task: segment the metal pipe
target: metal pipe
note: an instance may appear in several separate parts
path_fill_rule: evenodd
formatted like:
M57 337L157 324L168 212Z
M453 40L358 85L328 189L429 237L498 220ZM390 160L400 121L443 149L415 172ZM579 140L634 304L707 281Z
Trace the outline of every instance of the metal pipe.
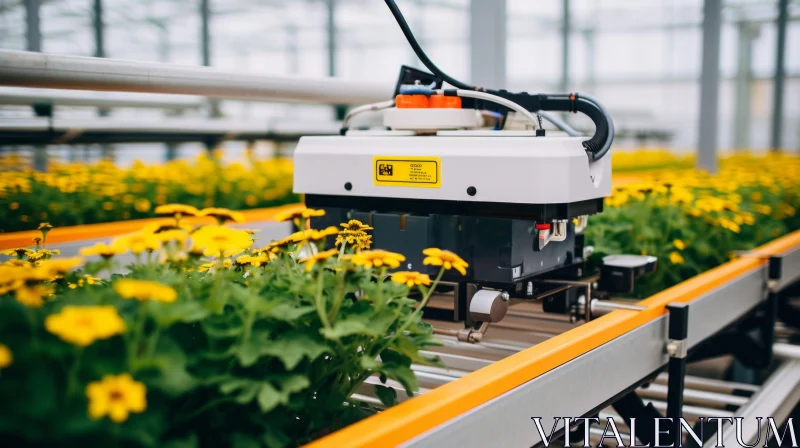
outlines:
M719 116L719 99L720 51L722 12L722 0L704 0L702 68L700 83L701 92L699 121L698 166L713 173L717 171L717 136Z
M693 389L685 389L684 394L685 401L710 407L718 407L725 408L730 405L741 406L745 405L748 401L747 397L726 394ZM668 393L668 387L660 384L651 384L647 387L638 389L637 392L641 397L656 398L662 399L667 397Z
M204 98L197 96L122 93L48 89L34 89L11 87L0 87L0 104L7 105L22 105L27 106L37 104L50 104L57 106L116 107L145 108L170 109L179 110L200 108L205 102Z
M561 38L562 44L562 57L561 78L560 82L561 92L567 92L569 89L569 49L571 29L570 4L569 0L562 0L562 34Z
M326 26L327 54L327 66L328 76L332 77L336 75L336 55L337 47L336 8L336 0L326 0L326 17L327 21Z
M210 0L201 0L200 5L201 31L201 51L202 65L207 67L211 66L211 53L210 21L211 11Z
M712 392L718 392L726 394L737 394L743 391L756 393L761 387L754 385L720 380L687 375L685 378L685 385L687 388L696 389ZM665 385L668 384L668 376L665 372L657 376L653 383Z
M450 369L456 369L468 372L471 372L490 365L492 361L481 358L472 357L446 353L442 353L434 351L421 350L419 353L424 356L431 357L437 357Z
M626 303L606 301L595 299L593 299L592 304L592 311L595 312L605 311L608 312L616 310L625 310L640 311L645 309L645 307L637 305Z
M771 416L777 424L781 424L789 415L800 399L800 361L795 360L783 364L765 383L757 394L752 397L748 404L737 411L736 416L742 418L741 431L741 441L746 444L752 444L756 436L766 446L767 439L762 441L760 436L762 428L768 424L764 417ZM723 442L722 446L741 446L737 441L737 430L735 425L731 425L723 431L722 438ZM705 447L710 448L716 446L716 436L706 443ZM756 417L762 417L761 426L756 425Z
M41 49L42 38L40 26L40 10L41 0L24 0L26 23L26 49L29 51L39 52Z
M106 56L105 47L105 30L103 18L103 0L94 0L93 9L93 25L95 48L94 56L102 58Z
M771 135L771 148L773 152L779 151L781 147L781 141L783 114L783 105L785 70L785 54L788 12L788 0L779 0L779 11L777 25L776 62L774 79L773 100L773 111Z
M779 358L784 359L800 360L800 346L791 344L783 343L774 343L773 346L773 355Z
M41 53L0 50L0 85L8 86L107 91L181 94L222 98L273 101L348 104L362 104L385 100L390 97L392 86L380 83L345 80L338 78L312 78L251 75L202 67L192 67L167 64L46 54Z
M507 42L507 0L496 0L488 2L484 0L469 0L470 36L469 46L470 58L470 82L475 85L496 89L505 89L507 85L506 74Z

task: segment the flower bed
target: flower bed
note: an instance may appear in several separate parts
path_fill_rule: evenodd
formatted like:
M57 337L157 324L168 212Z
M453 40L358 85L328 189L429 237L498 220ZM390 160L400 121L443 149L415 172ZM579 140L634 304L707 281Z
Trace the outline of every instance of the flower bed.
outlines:
M152 217L156 206L171 203L184 203L200 208L220 206L235 209L248 209L293 203L299 200L292 192L292 160L283 158L249 162L247 166L239 163L225 165L217 159L202 156L192 161L180 160L152 166L137 163L128 169L120 168L109 162L100 162L92 165L78 164L52 164L45 173L19 168L22 164L12 158L4 160L0 168L0 232L7 232L35 229L40 221L50 221L62 226L87 224Z
M800 217L795 213L800 204L800 158L788 155L773 155L765 156L737 155L723 159L717 176L690 169L659 171L640 175L640 181L615 188L613 196L607 199L605 212L590 219L586 232L587 243L595 247L594 261L598 261L603 255L623 253L655 255L659 258L658 271L637 281L637 297L646 297L716 266L744 251L800 228Z
M0 435L8 445L47 444L106 446L119 442L132 446L193 446L199 439L209 446L283 446L300 444L346 425L374 412L371 406L346 400L372 374L400 382L411 395L418 388L410 363L438 365L438 361L420 356L419 349L436 343L430 325L423 323L412 292L426 302L446 268L464 271L465 263L452 253L428 248L425 263L442 267L438 279L414 272L389 272L405 260L401 254L367 249L370 244L369 228L356 221L343 224L343 229L305 230L255 250L253 234L224 226L236 213L220 209L214 213L220 223L194 229L180 221L192 209L185 206L167 206L159 210L175 213L175 218L108 243L84 248L81 255L101 257L100 261L87 263L80 272L69 272L83 260L52 258L58 254L46 248L47 226L35 248L6 250L13 258L0 267ZM130 251L138 257L127 276L112 274L107 281L99 277L115 270L115 257ZM394 389L378 386L377 394L386 405L395 403ZM338 248L323 252L322 241L335 235L339 237ZM305 210L283 218L297 219L302 228L312 212Z

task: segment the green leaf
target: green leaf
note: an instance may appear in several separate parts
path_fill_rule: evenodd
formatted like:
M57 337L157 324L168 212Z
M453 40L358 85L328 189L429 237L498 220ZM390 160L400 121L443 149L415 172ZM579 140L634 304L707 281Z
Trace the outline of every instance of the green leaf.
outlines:
M219 391L224 394L228 395L234 391L245 387L251 384L253 380L243 379L233 379L222 382L219 387Z
M151 307L151 311L159 326L165 328L170 326L177 322L190 323L200 321L210 315L210 311L202 306L202 304L196 301L186 301L167 305L161 304L157 304L158 306Z
M284 433L284 432L277 428L269 427L262 435L261 439L265 445L269 448L284 448L288 446L291 442L291 438Z
M419 351L420 347L424 347L436 344L440 340L427 336L422 336L413 340L409 338L403 337L398 338L393 341L391 348L406 357L409 358L412 363L426 365L434 365L438 366L443 365L438 358L428 358L420 354Z
M263 353L264 346L265 347L272 343L269 339L269 332L265 329L259 328L253 330L248 340L236 348L236 355L239 360L241 366L246 367L254 365Z
M271 377L270 379L280 386L282 394L286 396L287 400L290 394L303 390L309 387L311 384L309 380L306 376L297 374L298 375L284 375L277 377Z
M375 392L377 396L384 405L388 407L394 406L397 402L397 395L396 390L390 387L378 385L375 385Z
M411 366L411 358L404 354L391 349L388 349L381 352L380 357L384 364L395 364L405 366Z
M246 404L252 402L254 398L258 395L259 397L259 403L260 401L260 388L258 384L249 384L241 389L238 395L234 401L241 404Z
M261 448L261 445L258 440L248 435L240 433L235 433L231 435L231 448Z
M408 366L393 364L384 364L381 370L389 377L401 383L410 397L418 390L418 382L416 377L412 370Z
M198 384L197 380L187 371L187 359L185 354L178 344L170 337L166 335L162 335L158 342L154 357L137 360L140 367L149 377L147 382L149 386L171 396L181 395L195 388Z
M198 445L198 439L196 434L192 433L192 434L184 438L180 439L174 439L167 442L162 445L165 448L196 448Z
M332 328L325 328L319 331L328 339L335 340L339 340L347 336L361 334L376 337L385 335L396 317L388 310L385 313L377 315L353 315L341 320L337 321Z
M263 383L258 394L258 403L261 410L265 413L273 409L284 400L283 395L269 383Z
M270 308L266 315L269 317L286 322L291 323L306 315L315 311L314 306L304 306L298 307L292 303L282 302Z
M371 357L365 356L360 356L360 365L363 369L368 370L375 370L380 369L381 363L375 359Z
M292 370L301 362L304 357L312 361L324 353L330 352L330 348L320 340L312 336L307 332L303 330L297 330L283 335L278 339L260 348L262 355L271 355L281 360L287 370Z

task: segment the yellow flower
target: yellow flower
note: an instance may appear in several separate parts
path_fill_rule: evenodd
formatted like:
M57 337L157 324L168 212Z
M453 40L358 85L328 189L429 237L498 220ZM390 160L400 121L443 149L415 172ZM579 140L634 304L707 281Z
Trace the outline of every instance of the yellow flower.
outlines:
M155 213L161 215L193 216L197 216L199 212L198 209L192 206L183 204L167 204L159 206L155 209Z
M89 402L88 413L92 419L98 419L107 416L116 423L121 423L127 420L130 413L142 413L146 408L146 388L144 384L136 381L128 373L116 376L110 375L103 376L102 380L88 384L85 391Z
M28 261L32 261L33 262L48 259L54 255L60 254L60 250L56 249L56 250L40 249L36 251L32 251L27 254Z
M796 209L787 203L780 203L777 208L777 217L780 219L784 219L787 217L793 217L796 213Z
M242 213L223 208L206 208L198 212L197 216L211 216L216 218L219 222L221 224L227 221L232 221L238 223L244 222L245 218Z
M151 205L150 201L144 198L140 198L135 201L134 206L135 210L136 210L141 213L145 213L149 211L151 207Z
M188 237L188 235L185 231L181 230L174 229L172 230L166 230L159 233L156 233L156 237L163 243L167 243L171 241L176 241L182 246L185 242Z
M396 283L401 284L406 284L410 288L416 285L421 285L430 286L431 282L429 275L416 272L397 272L391 275L391 280Z
M669 258L672 264L683 264L684 260L680 253L674 251L670 253Z
M216 266L216 261L213 262L205 263L199 266L198 268L198 272L204 272L208 271L212 269Z
M244 255L236 258L236 264L242 266L249 264L255 267L259 267L264 264L277 257L273 252L263 251L251 256L249 255Z
M447 270L454 268L463 275L466 275L466 268L469 267L468 263L454 253L449 251L436 248L429 248L422 251L426 257L423 261L424 265L442 266Z
M38 227L38 230L44 230L46 231L53 228L53 227L50 223L46 222L42 222Z
M313 269L314 265L318 262L323 261L331 257L336 255L338 253L337 249L330 249L330 250L318 253L310 257L304 258L299 260L300 263L306 263L306 271L309 272Z
M13 361L13 357L12 353L8 347L4 344L0 344L0 369L8 367Z
M17 267L21 267L30 266L30 262L26 261L27 260L14 259L10 259L5 262L4 265Z
M723 217L722 217L718 219L718 224L722 227L735 233L739 233L741 229L740 228L739 224L727 218Z
M49 332L58 336L65 341L83 347L90 345L97 340L110 338L116 335L122 334L125 330L125 324L114 306L65 306L59 313L50 315L45 320L45 327Z
M763 204L753 204L753 210L758 213L761 214L769 216L772 212L772 208L769 205Z
M755 202L759 202L763 200L763 196L761 192L756 192L758 191L751 193L750 197L751 201Z
M139 254L146 251L155 251L159 249L161 245L161 243L155 235L146 233L139 233L115 239L111 244L117 249L121 249L125 251L130 251L135 254Z
M80 280L82 281L86 280L85 281L87 284L92 285L94 284L102 281L102 279L94 277L88 274L86 274L83 279Z
M397 268L406 258L401 254L380 250L373 250L371 251L366 251L355 254L349 257L353 264L366 267L367 268L386 266L392 268Z
M53 294L53 289L51 286L40 284L35 285L27 285L17 288L15 292L15 297L18 302L26 306L33 308L39 308L43 306L44 302L44 297L47 297Z
M674 247L678 249L679 250L684 250L686 246L686 245L683 241L679 239L675 239L673 242Z
M349 244L354 245L359 250L364 250L369 249L372 243L372 236L367 234L366 232L360 231L353 232L344 230L336 237L335 246L339 246L343 244Z
M135 299L140 301L151 300L167 303L171 303L175 301L177 297L177 292L173 288L156 282L140 280L124 279L114 282L113 288L121 297L128 299Z
M297 243L302 247L306 241L320 241L325 239L326 237L338 234L339 230L334 226L331 226L323 230L308 229L296 232L289 237L290 241L294 243Z
M48 273L44 275L52 277L62 275L71 269L82 264L83 259L78 257L73 258L53 259L46 260L39 263L38 269Z
M346 223L341 223L340 225L344 231L348 231L355 232L360 231L373 230L373 228L369 226L364 224L358 220L351 220Z
M277 221L299 220L300 218L307 219L313 217L320 217L325 215L325 211L306 208L305 209L295 210L290 210L286 211L276 214L275 219Z
M751 213L743 212L739 213L741 214L736 215L736 218L740 219L743 224L750 225L754 225L755 223L755 218Z
M114 245L110 246L103 242L98 242L93 246L82 248L80 249L79 253L84 256L93 256L98 255L106 259L109 259L116 255L118 255L126 252L126 248L121 245Z
M25 248L10 248L12 249L7 249L0 251L0 254L10 256L22 257L24 255L28 255L29 253L33 253L33 251L29 249Z
M241 252L250 247L254 243L249 235L243 231L220 226L204 226L195 232L192 236L195 246L202 249L207 256L219 256L223 255L228 256Z

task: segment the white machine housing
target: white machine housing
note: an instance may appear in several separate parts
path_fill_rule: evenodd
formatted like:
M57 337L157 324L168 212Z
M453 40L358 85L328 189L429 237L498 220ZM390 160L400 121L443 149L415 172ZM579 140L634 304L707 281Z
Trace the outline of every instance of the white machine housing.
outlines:
M611 171L610 154L591 164L582 143L586 137L548 137L520 136L518 132L498 131L451 131L434 136L410 136L406 134L387 132L382 134L312 137L301 138L294 154L294 193L303 194L457 201L533 204L572 203L605 197L611 195ZM418 157L429 160L434 157L440 160L440 181L437 187L420 188L416 186L387 186L375 181L375 157ZM474 188L472 196L467 192L470 187Z

